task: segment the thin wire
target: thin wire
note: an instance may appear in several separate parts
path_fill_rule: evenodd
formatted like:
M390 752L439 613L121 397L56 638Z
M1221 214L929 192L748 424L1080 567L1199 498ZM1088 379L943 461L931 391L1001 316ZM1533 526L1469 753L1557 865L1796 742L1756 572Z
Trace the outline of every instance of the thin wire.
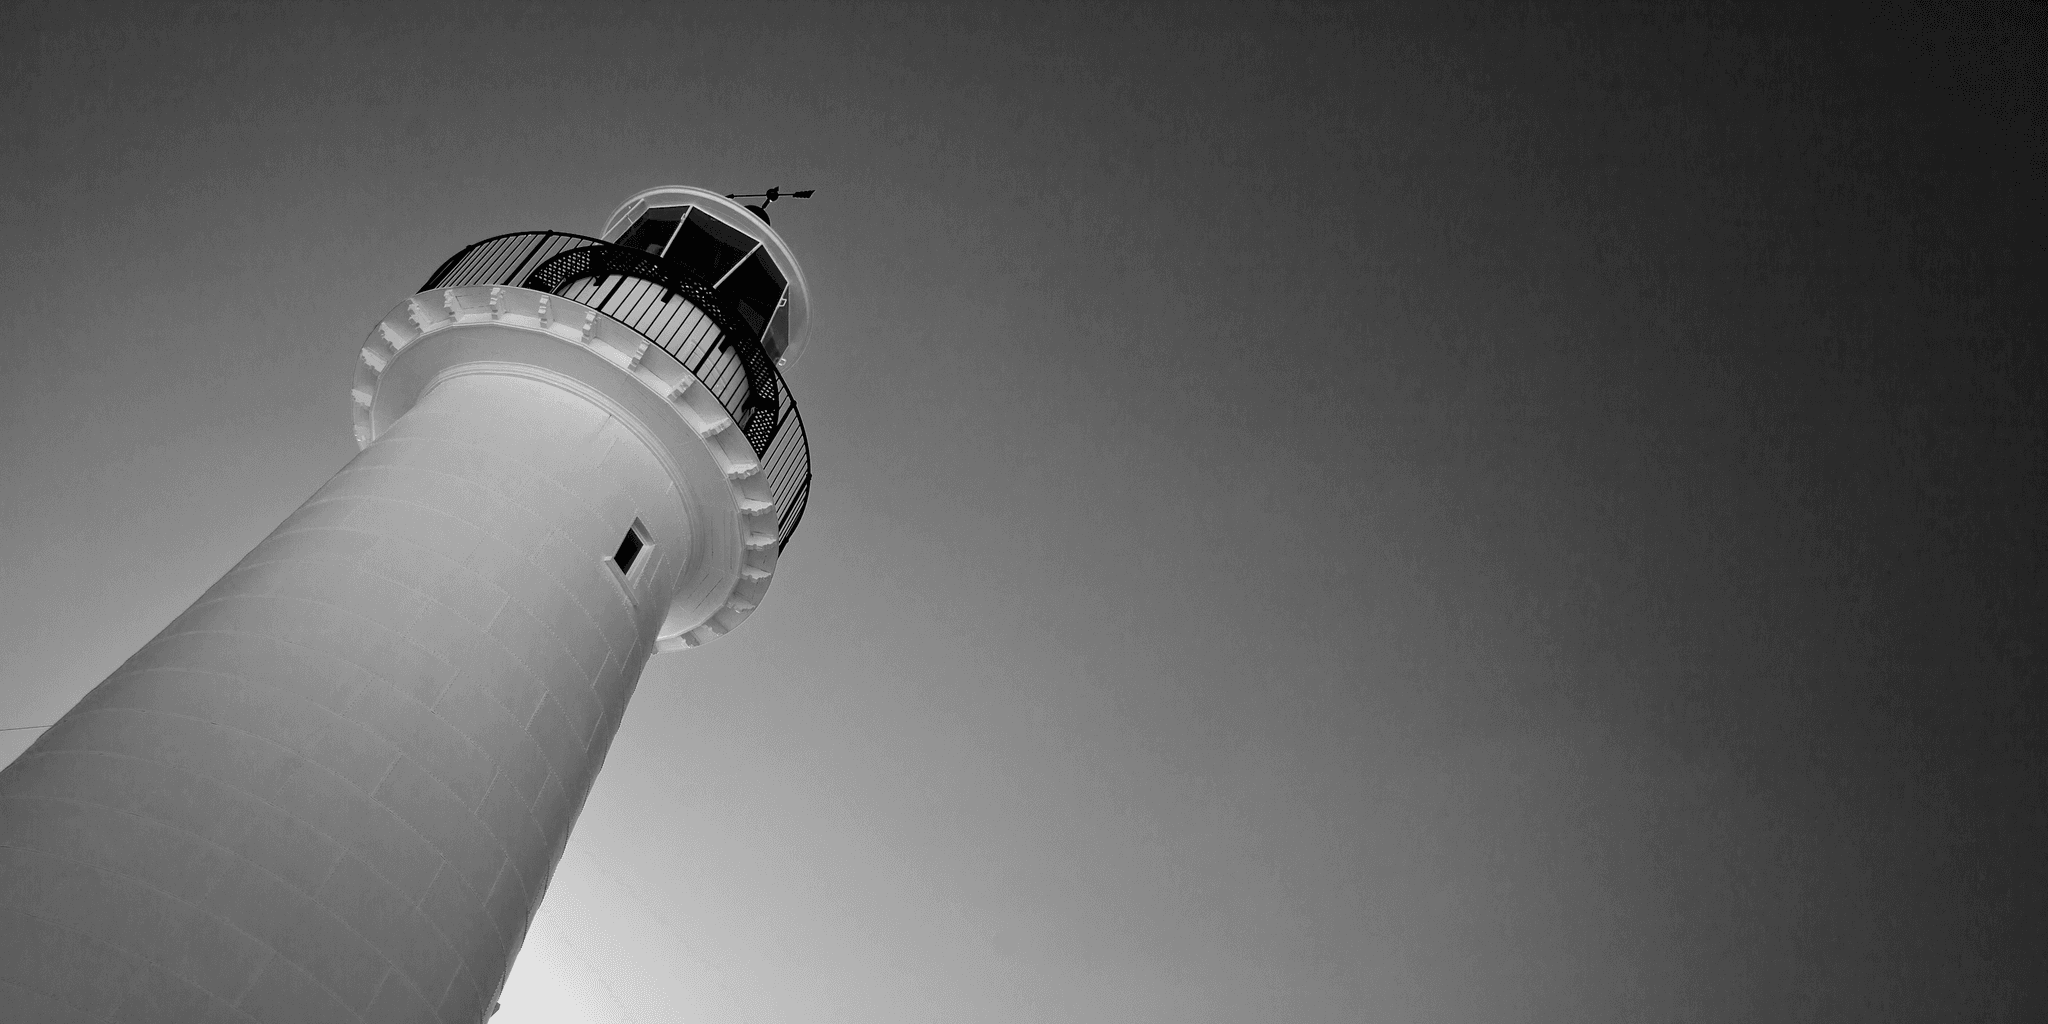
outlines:
M33 730L46 729L50 727L48 724L41 726L25 726L0 728L0 732L7 732Z

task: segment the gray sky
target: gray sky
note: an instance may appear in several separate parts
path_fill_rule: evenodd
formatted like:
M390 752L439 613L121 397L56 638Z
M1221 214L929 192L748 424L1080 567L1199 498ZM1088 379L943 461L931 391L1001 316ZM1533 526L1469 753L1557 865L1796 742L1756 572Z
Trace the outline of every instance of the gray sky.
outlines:
M2021 284L2042 261L2041 8L1984 4L1972 22L1877 10L1853 18L1559 5L894 6L39 3L11 24L0 117L0 338L0 726L47 724L159 629L350 457L349 369L370 326L463 244L513 229L592 231L620 200L654 184L818 189L772 211L813 284L814 341L791 375L814 446L814 498L766 604L732 637L651 663L498 1022L1285 1022L2026 1019L2042 1005L2015 986L2042 958L2045 765L2039 700L2044 480L2042 313ZM35 734L0 733L2 759Z

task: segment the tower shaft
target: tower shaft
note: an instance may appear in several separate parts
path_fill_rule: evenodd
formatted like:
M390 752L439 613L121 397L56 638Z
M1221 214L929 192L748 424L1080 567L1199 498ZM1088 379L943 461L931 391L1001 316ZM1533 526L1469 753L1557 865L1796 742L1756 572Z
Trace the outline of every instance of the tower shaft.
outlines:
M692 527L670 456L634 416L571 377L525 365L473 362L436 377L408 410L218 582L0 773L0 1003L10 1021L477 1022L489 1012L690 561ZM629 530L646 546L625 558Z

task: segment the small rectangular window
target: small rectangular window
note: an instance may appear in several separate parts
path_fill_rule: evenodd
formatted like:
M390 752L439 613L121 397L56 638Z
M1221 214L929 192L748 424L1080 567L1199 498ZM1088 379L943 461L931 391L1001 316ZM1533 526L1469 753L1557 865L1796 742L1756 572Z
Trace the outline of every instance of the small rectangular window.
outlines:
M642 528L637 520L632 527L627 531L621 541L613 560L622 573L629 572L646 545L646 540L642 532Z

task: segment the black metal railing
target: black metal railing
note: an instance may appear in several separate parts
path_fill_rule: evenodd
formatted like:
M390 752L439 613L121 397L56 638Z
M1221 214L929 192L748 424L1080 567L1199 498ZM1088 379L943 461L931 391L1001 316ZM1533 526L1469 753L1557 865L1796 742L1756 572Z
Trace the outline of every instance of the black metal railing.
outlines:
M566 297L596 309L632 329L675 358L712 392L756 453L778 510L778 544L785 549L807 505L811 473L802 419L788 387L758 339L759 332L704 280L685 266L645 252L570 233L540 231L504 234L467 246L437 268L420 290L490 285L520 287Z

